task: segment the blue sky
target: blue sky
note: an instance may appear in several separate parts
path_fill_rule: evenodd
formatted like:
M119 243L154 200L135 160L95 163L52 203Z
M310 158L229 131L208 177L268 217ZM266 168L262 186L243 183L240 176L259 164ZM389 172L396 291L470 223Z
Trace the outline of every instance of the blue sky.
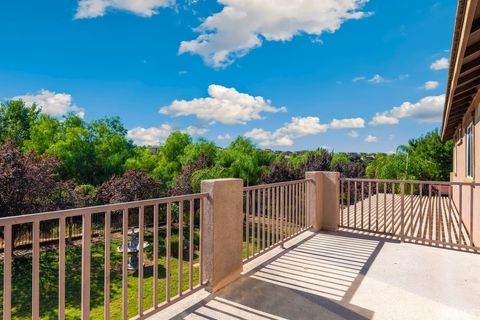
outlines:
M184 130L225 145L236 135L246 135L261 147L283 150L313 149L324 146L339 151L391 152L400 144L440 126L456 5L454 0L391 1L369 0L243 0L99 0L29 1L20 0L0 2L0 100L22 97L28 103L37 102L45 113L60 117L68 111L78 112L88 120L106 116L119 116L130 131L128 136L140 144L160 143L172 130Z

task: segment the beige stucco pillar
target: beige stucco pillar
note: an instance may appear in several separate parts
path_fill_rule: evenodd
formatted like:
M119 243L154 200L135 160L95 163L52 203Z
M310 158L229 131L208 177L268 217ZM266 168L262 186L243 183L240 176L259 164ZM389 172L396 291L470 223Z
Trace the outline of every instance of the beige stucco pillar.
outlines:
M327 172L313 171L311 172L306 172L305 177L312 180L312 185L309 189L309 197L310 201L309 214L310 219L314 231L326 230L333 231L338 230L339 204L339 192L340 174L337 172Z
M234 280L239 277L243 267L242 258L242 244L243 236L242 232L243 212L243 179L216 179L202 181L201 186L201 191L209 194L204 206L204 218L202 226L202 254L204 270L204 278L209 279L208 290L215 292Z

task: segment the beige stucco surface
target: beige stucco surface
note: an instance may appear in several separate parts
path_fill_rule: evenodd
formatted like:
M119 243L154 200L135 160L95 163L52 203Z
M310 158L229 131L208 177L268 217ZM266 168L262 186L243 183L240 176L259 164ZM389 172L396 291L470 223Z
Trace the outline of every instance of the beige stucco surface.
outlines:
M472 182L480 183L480 107L480 92L473 101L469 110L465 115L462 122L462 127L458 135L454 140L454 156L453 170L451 177L451 181L456 182ZM480 187L473 188L473 198L469 186L464 186L462 189L461 201L462 205L462 218L468 230L472 221L473 233L473 240L476 245L480 245ZM473 122L474 124L474 175L473 180L467 178L466 173L466 149L465 128ZM460 191L458 186L453 187L453 197L458 209L460 207ZM473 208L472 205L472 197L473 199Z
M201 184L201 191L209 194L204 206L204 216L202 224L202 256L204 268L204 279L210 279L208 289L212 291L216 291L238 277L242 269L242 239L243 235L242 231L243 213L243 181L240 179L215 179L213 180L204 180Z
M209 294L205 291L201 291L155 316L151 319L368 319L480 319L480 255L439 248L404 243L344 232L328 233L317 233L307 232L286 243L286 250L278 248L246 264L240 278L215 294Z
M340 173L336 172L327 172L314 171L305 173L305 178L312 180L312 185L308 188L309 195L309 199L313 199L309 205L309 216L313 230L316 231L324 230L335 231L338 229L339 197L339 187Z

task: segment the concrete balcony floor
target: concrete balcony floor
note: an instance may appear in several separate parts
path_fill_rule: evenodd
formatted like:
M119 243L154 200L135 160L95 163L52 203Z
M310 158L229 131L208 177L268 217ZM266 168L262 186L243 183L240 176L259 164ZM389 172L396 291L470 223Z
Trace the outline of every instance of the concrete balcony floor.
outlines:
M393 240L345 232L329 233L317 233L307 232L286 243L285 250L277 248L247 263L240 279L214 294L200 291L156 315L152 319L327 319L480 319L480 255L471 253L400 242Z

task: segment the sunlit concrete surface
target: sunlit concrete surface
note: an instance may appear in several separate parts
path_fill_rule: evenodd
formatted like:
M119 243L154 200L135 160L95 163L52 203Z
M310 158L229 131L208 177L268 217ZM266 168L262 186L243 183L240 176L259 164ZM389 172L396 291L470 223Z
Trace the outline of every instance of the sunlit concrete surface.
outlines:
M332 233L316 233L307 232L287 243L284 250L278 248L246 264L242 277L215 294L209 294L202 290L156 315L152 319L358 319L480 319L480 255L476 254L412 244L344 232Z

